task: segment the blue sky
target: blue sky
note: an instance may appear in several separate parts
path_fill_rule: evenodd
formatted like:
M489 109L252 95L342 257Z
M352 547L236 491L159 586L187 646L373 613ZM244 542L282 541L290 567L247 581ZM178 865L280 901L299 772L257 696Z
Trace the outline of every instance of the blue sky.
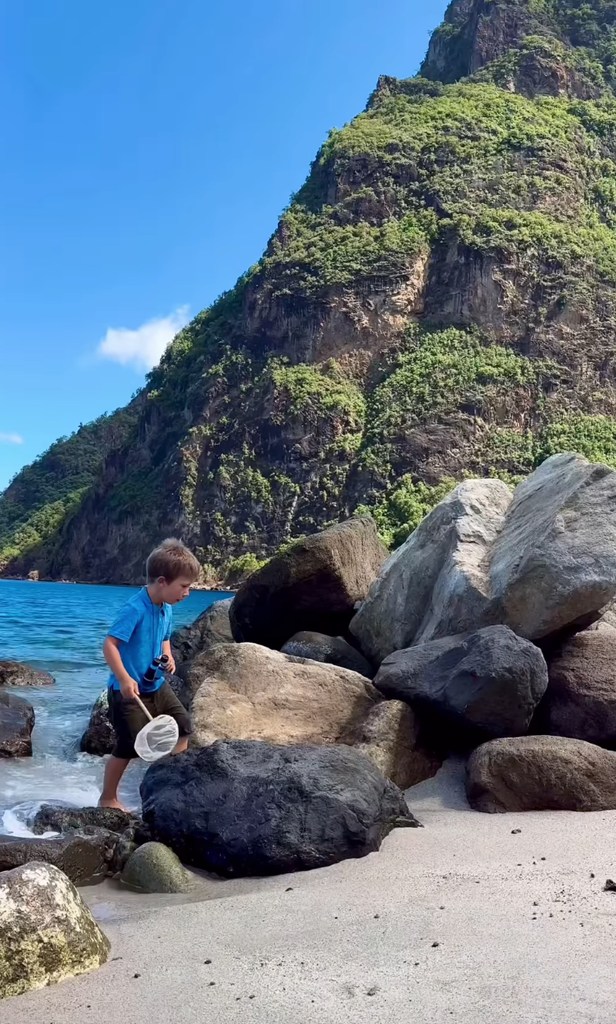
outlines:
M111 0L102 4L80 0L7 0L0 12L0 100L3 112L3 158L0 164L0 489L19 468L80 424L127 402L176 329L226 289L259 257L289 196L303 183L311 161L330 128L344 124L362 109L380 73L406 77L416 72L433 29L443 16L447 0L239 0L225 5L192 0Z

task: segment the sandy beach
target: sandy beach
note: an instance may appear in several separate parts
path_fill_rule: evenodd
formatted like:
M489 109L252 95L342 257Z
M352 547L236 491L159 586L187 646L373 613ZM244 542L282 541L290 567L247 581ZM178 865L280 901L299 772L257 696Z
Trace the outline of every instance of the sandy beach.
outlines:
M82 891L112 943L111 960L101 971L0 1003L2 1024L153 1024L168 1020L183 1024L214 1020L234 1024L304 1024L417 1021L423 1024L553 1024L614 1021L616 1001L613 982L616 939L616 895L602 891L606 878L616 876L616 812L590 814L544 813L487 816L470 811L463 795L461 766L451 762L433 779L408 792L409 803L426 828L397 831L386 840L380 853L317 871L258 880L206 882L198 900L179 903L180 897L143 897L104 887Z

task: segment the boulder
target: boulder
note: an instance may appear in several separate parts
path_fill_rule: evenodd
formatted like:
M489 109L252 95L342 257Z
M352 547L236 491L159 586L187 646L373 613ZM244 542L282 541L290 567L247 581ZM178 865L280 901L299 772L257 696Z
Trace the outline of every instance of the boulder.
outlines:
M199 672L200 685L193 700L194 744L205 747L219 739L257 739L277 743L332 743L348 741L381 697L363 676L345 669L287 656L262 646L244 643L219 646L194 661L192 671Z
M425 748L415 717L395 711L376 713L378 707L384 702L371 683L357 673L331 665L288 656L257 644L222 645L195 659L191 667L197 691L193 701L193 745L206 746L220 739L255 739L278 743L341 743L360 746L386 773L404 787L434 774L435 757Z
M457 736L473 743L496 737L521 735L527 732L536 708L548 685L547 667L541 651L530 642L519 637L505 626L490 626L470 634L437 640L397 652L384 660L375 680L375 687L383 694L403 700L417 709L432 713L455 740Z
M0 877L0 998L13 996L54 983L99 967L107 961L110 945L72 884L61 871L49 864L34 862L3 873Z
M161 843L149 842L135 850L127 860L121 875L121 883L132 890L147 893L185 893L194 887L194 880L173 851Z
M616 594L616 472L603 465L593 464L578 455L563 454L550 457L515 490L514 498L492 552L490 562L490 585L493 607L492 620L504 622L520 635L532 639L540 639L580 623L585 624L611 602Z
M90 885L103 881L108 873L118 839L113 833L91 829L88 834L75 832L55 838L43 839L31 837L0 836L0 872L4 871L35 861L43 862L53 865L63 872L76 885Z
M26 664L10 660L0 660L0 687L40 687L54 684L55 680L51 674L45 671L35 669Z
M473 630L488 623L490 604L488 554L501 528L512 497L510 489L499 480L470 480L459 485L430 512L408 539L385 563L367 598L351 621L350 631L357 639L364 654L377 665L388 655L411 645Z
M115 743L115 736L109 716L108 692L107 688L100 693L93 705L88 725L80 740L80 751L99 756L107 755L113 750Z
M235 639L278 648L298 631L309 630L335 635L346 631L356 603L365 598L387 555L387 551L377 535L375 523L368 517L356 517L297 542L281 554L275 556L242 585L232 602L230 613L231 628Z
M537 727L541 732L583 740L606 747L616 747L616 629L602 625L600 627L579 633L564 642L556 654L549 659L549 686L538 712Z
M358 673L369 679L373 679L374 671L364 656L341 637L332 637L324 634L308 631L300 631L282 645L281 652L288 655L335 665Z
M230 877L265 875L322 867L350 857L360 857L378 849L387 832L398 825L418 825L397 787L383 777L370 759L346 746L284 746L252 741L222 741L200 750L190 750L180 757L164 759L148 769L141 786L144 819L158 839L173 849L183 862Z
M34 726L35 718L34 710L31 704L22 698L0 690L0 758L7 757L24 757L32 755L32 743L31 734Z
M209 607L191 624L176 630L171 637L172 649L177 667L220 643L229 643L233 641L229 615L232 599L217 600Z
M91 827L117 833L123 833L128 828L144 825L139 818L121 810L94 806L81 808L45 804L40 807L33 820L31 827L32 831L38 835L51 831L62 833Z
M489 813L548 810L599 811L616 809L616 754L582 740L540 735L492 740L476 749L469 759L467 770L467 793L470 804L476 810Z
M403 790L435 775L442 763L442 759L430 747L423 735L415 712L406 704L397 700L385 700L374 706L363 723L358 729L353 740L354 749L370 757L382 774Z

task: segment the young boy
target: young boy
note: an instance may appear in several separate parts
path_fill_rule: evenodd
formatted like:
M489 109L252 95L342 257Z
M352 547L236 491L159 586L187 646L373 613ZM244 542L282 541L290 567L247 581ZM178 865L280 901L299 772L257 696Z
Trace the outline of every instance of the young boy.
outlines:
M170 640L172 612L170 607L187 598L191 586L199 577L200 567L196 558L180 541L172 538L166 540L149 555L146 564L147 586L129 600L119 613L104 641L103 654L111 672L109 683L109 713L117 742L105 768L103 789L99 802L99 806L124 809L118 799L118 785L130 761L135 757L134 739L148 720L133 698L137 693L152 715L168 714L178 722L180 737L173 754L186 751L191 730L190 717L160 671L153 682L147 683L143 678L154 658L166 653L169 659L168 669L175 672L175 663L171 653Z

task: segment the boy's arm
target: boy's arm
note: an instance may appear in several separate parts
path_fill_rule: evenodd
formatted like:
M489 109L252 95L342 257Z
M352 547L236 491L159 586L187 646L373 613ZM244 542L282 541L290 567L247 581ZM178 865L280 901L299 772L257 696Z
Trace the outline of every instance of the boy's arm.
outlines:
M128 673L123 664L119 648L120 641L115 637L108 635L105 639L103 646L103 654L108 665L120 684L120 688L123 698L128 700L133 698L139 694L139 689L138 684Z
M167 667L170 673L174 674L176 670L176 666L174 658L171 649L170 639L164 639L162 646L162 653L167 656L169 660Z

